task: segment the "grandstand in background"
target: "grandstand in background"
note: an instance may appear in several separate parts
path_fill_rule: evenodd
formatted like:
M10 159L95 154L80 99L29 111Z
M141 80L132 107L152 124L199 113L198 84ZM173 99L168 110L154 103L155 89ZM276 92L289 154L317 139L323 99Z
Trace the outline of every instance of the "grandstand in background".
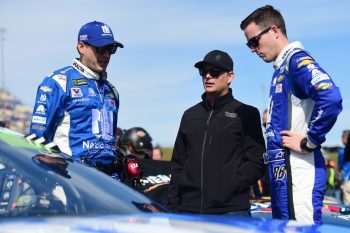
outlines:
M32 113L32 107L24 105L16 97L6 90L0 89L0 121L5 122L7 128L9 128L22 133L27 134L29 130Z

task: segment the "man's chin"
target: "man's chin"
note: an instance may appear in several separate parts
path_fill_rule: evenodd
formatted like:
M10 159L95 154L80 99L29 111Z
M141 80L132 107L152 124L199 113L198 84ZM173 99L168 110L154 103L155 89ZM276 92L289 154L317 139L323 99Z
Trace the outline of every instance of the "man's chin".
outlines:
M219 95L219 92L215 90L210 90L206 89L206 92L207 96L213 96L214 97Z
M216 91L214 89L210 88L205 88L206 93L210 94L214 94Z
M273 60L266 57L261 57L261 59L267 63L269 63L273 62Z
M93 71L97 73L100 73L107 70L105 69L108 67L104 67L98 66L100 67L96 67Z

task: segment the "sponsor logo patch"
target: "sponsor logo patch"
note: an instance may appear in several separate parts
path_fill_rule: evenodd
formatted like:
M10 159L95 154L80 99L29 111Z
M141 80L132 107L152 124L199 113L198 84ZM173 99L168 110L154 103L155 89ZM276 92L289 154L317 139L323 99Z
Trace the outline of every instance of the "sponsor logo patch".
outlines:
M107 34L110 34L111 33L109 27L106 25L102 25L104 26L101 26L102 31Z
M88 36L87 34L83 34L85 35L80 35L80 40L86 40Z
M321 74L314 77L313 75L311 82L312 85L314 85L319 82L325 80L330 80L330 77L326 74Z
M310 71L316 68L317 67L313 64L309 64L308 66L307 64L307 69Z
M135 133L140 137L145 137L146 135L146 133L144 131L140 130Z
M302 61L298 63L298 67L297 68L299 69L304 66L306 66L310 64L314 63L314 61L310 59L304 59L306 60L302 60Z
M73 79L73 84L76 86L80 86L87 85L88 84L86 79L84 78L80 78L82 79Z
M92 99L88 98L81 98L77 99L73 99L72 101L73 103L82 102L90 101Z
M277 78L277 82L280 82L284 80L284 76L282 75L281 75Z
M331 83L319 83L321 84L316 84L315 86L317 91L323 91L331 88L333 84Z
M275 165L277 166L273 166L273 175L275 180L284 180L284 179L286 176L286 170L285 165Z
M280 83L276 85L275 93L281 93L282 91L282 83Z
M309 56L304 56L302 57L301 57L296 60L297 62L298 63L304 60L313 60L313 58Z
M116 104L114 100L109 99L109 102L112 107L116 107Z
M161 174L154 176L148 176L141 179L141 183L144 184L162 184L166 183L170 181L170 176Z
M41 91L46 92L51 92L52 90L53 89L47 86L41 86L40 89Z
M60 74L55 76L58 80L62 80L66 81L67 78L66 75Z
M84 68L76 62L73 62L73 65L75 68L83 73L84 73Z
M40 99L41 102L45 102L47 98L46 94L41 94Z
M46 113L45 114L45 109L43 105L39 105L36 110L35 113L40 114L41 114L45 115Z
M311 74L312 72L312 78L314 78L320 75L324 74L324 73L317 69L312 69Z
M37 125L33 125L31 128L35 130L38 130L43 131L47 128L45 126Z
M88 95L91 96L96 96L96 94L94 90L90 87L88 89Z
M73 98L82 97L83 97L83 94L80 88L71 88L71 95Z
M233 113L226 111L225 110L224 115L227 117L232 118L236 118L237 117L237 113Z
M46 124L46 117L34 116L32 118L32 122L35 123L42 124Z

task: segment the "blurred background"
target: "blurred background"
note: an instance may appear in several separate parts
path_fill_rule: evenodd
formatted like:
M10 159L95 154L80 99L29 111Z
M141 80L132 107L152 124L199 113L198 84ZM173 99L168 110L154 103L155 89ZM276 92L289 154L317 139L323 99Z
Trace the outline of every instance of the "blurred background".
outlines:
M347 45L350 34L348 27L350 20L350 2L339 0L329 1L325 0L267 1L254 0L242 2L237 0L199 1L180 0L176 1L153 0L143 1L78 0L70 1L13 0L0 2L0 54L1 64L0 101L0 119L9 127L24 133L28 130L37 87L44 77L55 70L71 64L73 58L78 56L76 49L78 31L83 24L95 20L104 22L112 28L115 38L124 44L125 48L118 50L111 60L108 69L108 78L118 89L121 101L118 126L123 129L139 126L145 128L153 138L153 143L161 146L164 152L164 160L170 157L182 114L189 107L199 102L203 89L200 76L193 65L204 57L206 53L214 49L224 50L232 56L235 64L235 79L231 85L235 98L258 108L262 114L267 105L269 85L273 71L272 64L265 64L245 46L246 40L239 26L241 21L256 8L269 4L280 10L286 22L289 41L299 40L329 74L340 88L343 98L344 109L323 146L330 151L342 145L341 140L342 129L349 129L350 101L350 94L347 90L350 86L347 70L349 49Z

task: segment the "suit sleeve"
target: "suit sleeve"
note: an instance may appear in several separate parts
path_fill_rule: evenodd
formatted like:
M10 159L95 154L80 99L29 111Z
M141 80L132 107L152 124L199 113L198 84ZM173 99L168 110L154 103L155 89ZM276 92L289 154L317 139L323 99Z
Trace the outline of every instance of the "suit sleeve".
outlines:
M331 129L335 123L338 115L342 110L342 98L339 89L328 74L324 71L314 59L305 52L301 52L292 56L289 65L289 75L293 94L301 99L310 98L314 101L314 106L310 120L308 124L308 140L312 142L314 147L321 145L326 140L325 136Z
M46 141L51 142L55 134L56 129L64 115L64 103L65 91L59 83L51 77L46 77L43 81L38 87L34 106L30 129L30 133L33 134L33 133L40 137L44 137ZM65 79L62 76L61 79Z
M241 180L241 184L247 185L247 187L253 184L262 177L265 167L263 161L263 154L265 151L265 142L263 137L261 124L259 111L255 108L249 106L240 111L244 132L244 144L243 153L244 151L243 160L243 164L239 168L239 177L242 181Z

